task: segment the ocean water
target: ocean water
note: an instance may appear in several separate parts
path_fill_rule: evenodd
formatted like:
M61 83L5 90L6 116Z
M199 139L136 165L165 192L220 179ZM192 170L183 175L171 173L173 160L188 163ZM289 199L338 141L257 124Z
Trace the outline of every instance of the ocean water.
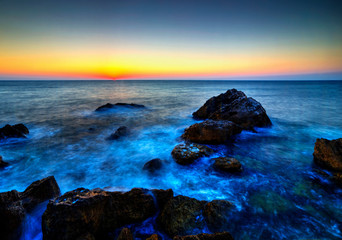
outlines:
M0 141L0 154L11 166L0 171L0 192L15 189L22 191L33 181L54 175L63 193L79 187L92 188L109 188L113 190L128 190L134 187L165 189L172 188L176 195L180 194L203 200L224 199L231 201L236 207L229 218L230 224L227 230L237 239L342 239L342 191L324 178L317 170L312 155L316 138L334 139L342 137L342 81L286 82L264 81L0 81L0 128L6 124L24 123L31 131L27 139ZM231 88L241 90L261 103L272 121L273 127L257 129L257 133L244 132L227 144L213 147L216 151L213 156L234 156L243 164L243 172L239 174L223 174L212 170L210 158L203 158L188 166L180 166L173 161L170 154L175 145L181 142L180 136L186 127L196 122L191 116L206 100ZM23 226L24 233L21 239L41 239L40 218L45 208L46 202L29 215ZM120 102L144 104L147 109L133 109L121 108L101 113L93 112L97 107L108 102L113 103ZM165 159L163 169L157 173L150 174L142 170L144 163L154 158ZM106 141L107 137L121 125L129 127L132 133L129 137L116 141Z

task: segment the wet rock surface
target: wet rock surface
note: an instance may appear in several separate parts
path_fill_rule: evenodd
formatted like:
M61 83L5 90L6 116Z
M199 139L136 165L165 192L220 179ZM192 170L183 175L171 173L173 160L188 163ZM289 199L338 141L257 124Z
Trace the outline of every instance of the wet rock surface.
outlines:
M224 143L229 140L232 136L236 134L241 133L242 129L241 127L233 122L225 120L216 121L212 120L206 120L206 121L199 123L194 124L187 128L182 136L182 138L189 141L198 143L213 144L220 144Z
M143 167L143 170L145 170L152 173L162 168L163 164L163 161L161 159L157 158L153 159L145 163Z
M20 124L12 125L7 124L2 128L0 128L0 141L1 139L12 138L26 138L26 135L29 134L29 130L28 129L24 124Z
M317 139L315 145L313 154L315 163L324 168L326 168L330 170L342 172L342 138L341 138L334 140L329 140L322 138L321 139Z
M3 158L4 157L0 156L0 169L8 166L10 164L8 163L4 161L3 162Z
M145 108L145 106L140 104L128 103L118 103L114 104L108 103L106 104L101 106L96 109L95 111L99 112L104 111L108 111L106 110L112 109L116 107L120 107L137 108Z
M116 140L118 139L129 135L129 130L126 126L122 126L120 127L112 134L106 139L108 140Z
M195 119L229 120L239 125L245 129L250 129L254 127L266 127L272 125L270 120L267 115L265 110L259 102L252 98L248 97L241 91L235 89L231 89L227 91L227 92L211 98L200 108L192 114Z
M222 232L220 233L208 234L204 233L196 235L181 236L177 236L172 239L175 240L233 240L233 238L230 233L226 232Z
M215 170L231 173L237 172L241 172L242 170L242 166L240 162L237 159L233 158L223 157L220 157L212 159L214 161L213 166Z
M213 153L212 149L206 146L197 144L190 143L188 144L180 144L175 147L172 151L171 154L173 158L174 158L176 162L182 165L187 165L192 163L197 159L201 157L208 156Z
M231 202L224 200L214 200L212 201L207 203L204 208L203 214L206 221L208 227L210 231L214 232L218 232L223 231L228 228L229 224L229 217L231 214L232 210L234 206Z

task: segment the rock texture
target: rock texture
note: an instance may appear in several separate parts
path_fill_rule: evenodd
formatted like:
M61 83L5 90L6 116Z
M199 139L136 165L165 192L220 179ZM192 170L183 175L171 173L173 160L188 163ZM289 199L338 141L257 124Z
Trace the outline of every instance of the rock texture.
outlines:
M101 106L96 109L95 111L99 112L101 111L105 111L116 107L120 107L121 105L121 107L138 108L145 108L145 106L143 105L131 103L118 103L114 104L108 103L106 104Z
M197 144L179 144L172 150L171 154L177 163L184 165L190 164L194 162L197 159L201 157L208 156L213 153L212 149L206 146Z
M143 167L143 170L145 170L152 173L156 171L157 170L161 169L163 165L163 161L161 159L157 158L155 159L153 159L145 163Z
M12 138L26 138L26 135L29 134L29 130L28 129L25 125L21 124L11 125L7 124L2 128L0 128L0 141L1 139Z
M111 140L116 140L123 137L127 136L129 133L129 131L127 127L126 126L122 126L120 127L112 134L106 139Z
M117 239L118 240L133 240L133 236L130 230L131 229L125 228L123 228L120 233Z
M4 161L3 160L2 156L0 156L0 169L8 166L10 164Z
M175 240L233 240L233 238L230 233L226 232L222 232L220 233L208 234L204 233L196 235L181 236L177 236L172 239Z
M313 154L315 163L323 167L331 170L336 171L342 172L342 138L341 138L334 140L329 140L322 138L321 139L317 139L315 145Z
M224 120L217 121L213 120L206 120L206 121L199 123L194 124L187 128L182 136L182 138L189 141L198 143L213 144L220 144L224 143L231 138L235 134L241 133L242 129L240 126L230 121Z
M207 203L204 208L203 214L205 219L207 223L208 228L213 232L219 232L225 230L229 226L229 222L228 217L231 213L234 206L231 202L224 200L214 200L212 201Z
M267 115L265 110L260 103L252 98L248 97L241 91L235 89L231 89L227 91L227 92L211 98L199 109L193 113L193 117L196 119L228 120L233 122L239 125L245 129L250 129L254 127L264 127L271 126L271 121Z
M225 172L233 173L234 172L238 172L242 171L242 166L240 162L237 159L233 158L223 157L220 157L212 159L214 162L213 167L217 170Z

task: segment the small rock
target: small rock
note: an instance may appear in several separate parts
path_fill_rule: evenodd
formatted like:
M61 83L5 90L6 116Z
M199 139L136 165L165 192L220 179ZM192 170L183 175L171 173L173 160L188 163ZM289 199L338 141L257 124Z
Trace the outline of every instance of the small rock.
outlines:
M0 169L8 166L10 164L4 161L3 160L2 156L0 156Z
M125 228L123 228L120 233L117 239L118 240L133 240L133 236L130 230L131 229Z
M329 140L322 138L321 139L317 139L315 145L314 152L313 154L315 163L321 166L321 167L329 169L335 171L341 171L342 173L342 138L341 138L334 140Z
M197 144L179 144L172 150L171 154L172 156L178 164L185 165L193 163L195 160L201 157L208 156L213 153L212 149L206 146Z
M230 233L226 232L221 232L223 233L218 233L208 234L204 233L196 235L181 236L177 236L172 239L175 240L234 240Z
M127 127L126 126L122 126L118 128L115 132L115 133L112 134L106 139L111 140L116 140L123 137L127 136L129 133L129 131Z
M153 172L162 168L162 165L163 161L161 159L157 158L155 159L153 159L145 163L143 167L143 170L146 170L150 172Z
M239 172L242 171L242 166L240 162L237 159L233 158L223 157L219 157L217 158L211 159L215 161L213 165L216 170L218 170L231 173L235 172Z
M100 111L104 111L114 108L118 106L124 107L137 108L145 108L145 106L143 105L131 103L130 104L128 103L118 103L114 104L108 103L106 104L101 106L96 109L95 111L99 112Z
M21 124L12 125L7 124L2 128L0 128L0 139L13 138L26 138L25 134L26 135L29 134L29 130L28 129L25 125Z

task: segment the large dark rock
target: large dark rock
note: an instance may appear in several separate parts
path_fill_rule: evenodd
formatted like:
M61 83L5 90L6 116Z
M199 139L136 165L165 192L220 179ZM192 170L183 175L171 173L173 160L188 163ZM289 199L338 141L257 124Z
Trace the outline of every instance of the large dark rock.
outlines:
M229 140L232 136L236 134L241 133L242 129L240 126L230 121L224 120L217 121L211 120L206 120L206 121L199 123L194 124L187 128L182 136L182 138L189 141L198 143L213 144L221 144Z
M126 126L122 126L120 127L112 134L106 139L111 140L116 140L123 137L127 136L129 133L129 131L127 127Z
M232 210L234 207L234 205L228 201L224 200L214 200L206 204L204 209L203 214L207 223L208 228L213 232L218 232L227 230L229 223L228 217L231 215Z
M145 106L143 105L131 103L118 103L114 104L108 103L106 104L101 106L96 109L95 111L99 112L101 111L105 111L116 107L120 107L121 105L121 107L136 108L145 108Z
M42 222L42 226L44 239L76 239L86 231L100 239L107 238L108 234L116 229L126 225L144 221L146 219L152 216L156 213L156 208L153 196L146 189L133 189L127 193L115 192L109 192L99 189L91 190L80 188L73 191L69 192L54 200L49 202L46 210L43 215Z
M26 138L25 134L26 135L29 134L29 130L28 129L25 125L21 124L12 125L7 124L2 128L0 128L0 141L1 139L12 138Z
M159 209L163 209L166 203L171 199L172 199L174 194L172 189L163 190L159 189L154 189L152 190L151 190L155 198L158 208Z
M199 109L193 113L193 118L198 119L229 120L239 125L245 129L250 129L254 127L265 127L271 125L271 121L267 115L265 110L260 103L252 98L248 98L243 92L235 89L231 89L227 91L227 92L211 98Z
M233 158L223 157L220 157L212 159L214 162L213 167L217 170L225 172L233 173L234 172L238 172L242 171L242 166L240 162L237 159Z
M3 160L2 156L0 156L0 169L8 166L10 164L4 161Z
M341 138L334 140L329 140L322 138L321 139L317 139L315 145L313 154L315 163L316 163L322 167L325 168L335 171L341 172L342 170L342 138Z
M171 154L177 163L184 165L190 164L194 162L197 159L201 157L208 156L213 153L212 149L206 146L197 144L179 144L172 150Z
M172 239L175 240L234 240L230 233L226 232L222 232L220 233L208 234L204 233L196 235L181 236L177 236Z
M120 233L117 239L118 240L133 240L133 236L130 230L131 229L125 228L123 228Z
M152 173L162 168L163 162L161 159L157 158L155 159L153 159L149 161L144 164L143 169L144 170L148 171Z
M171 237L178 235L187 235L192 233L195 231L200 231L204 228L205 224L204 219L202 215L202 211L206 202L183 196L176 196L167 202L163 209L158 216L157 220L163 230Z

